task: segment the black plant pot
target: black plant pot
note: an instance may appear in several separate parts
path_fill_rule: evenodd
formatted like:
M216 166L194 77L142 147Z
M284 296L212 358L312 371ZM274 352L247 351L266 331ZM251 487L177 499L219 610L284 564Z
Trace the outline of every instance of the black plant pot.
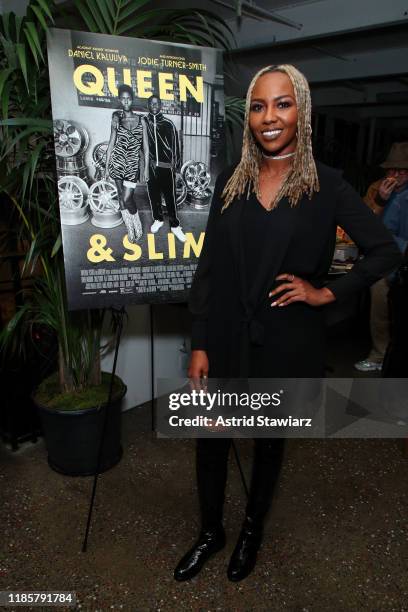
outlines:
M122 401L127 389L123 384L123 389L115 401L107 408L106 404L93 408L83 410L67 411L49 408L36 402L41 418L46 446L48 453L48 463L52 469L65 475L76 476L89 476L96 474L98 459L98 455L105 414L107 419L103 444L100 468L100 472L105 472L114 466L120 461L123 452L121 444L121 413Z

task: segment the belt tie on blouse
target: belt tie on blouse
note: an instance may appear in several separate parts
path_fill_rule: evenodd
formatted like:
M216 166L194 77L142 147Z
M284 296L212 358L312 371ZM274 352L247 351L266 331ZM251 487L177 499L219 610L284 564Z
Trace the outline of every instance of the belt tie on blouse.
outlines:
M240 339L239 373L241 377L247 377L251 374L249 372L250 360L250 345L261 346L264 344L264 325L254 318L245 318L241 320Z
M247 334L250 343L261 347L264 343L264 334L265 330L264 325L254 318L250 319L244 319L242 323L243 323L243 330L244 334Z

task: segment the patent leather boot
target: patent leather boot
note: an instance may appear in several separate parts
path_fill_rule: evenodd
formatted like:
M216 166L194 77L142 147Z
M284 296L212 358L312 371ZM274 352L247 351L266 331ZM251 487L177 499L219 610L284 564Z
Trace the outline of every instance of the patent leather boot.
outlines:
M214 554L224 548L226 541L224 528L220 526L212 529L203 529L200 534L198 541L194 545L183 557L180 561L175 570L174 575L175 580L180 581L186 581L191 579L199 573L209 558Z
M284 439L256 439L255 444L255 450L250 489L245 515L245 519L235 548L231 558L227 573L229 580L236 582L244 579L251 573L255 566L257 560L257 556L262 540L264 520L270 507L275 487L281 468L284 445Z
M237 582L247 577L253 570L256 564L257 556L258 551L262 542L262 526L256 524L251 518L247 516L244 521L236 546L231 557L227 572L228 579L233 582Z

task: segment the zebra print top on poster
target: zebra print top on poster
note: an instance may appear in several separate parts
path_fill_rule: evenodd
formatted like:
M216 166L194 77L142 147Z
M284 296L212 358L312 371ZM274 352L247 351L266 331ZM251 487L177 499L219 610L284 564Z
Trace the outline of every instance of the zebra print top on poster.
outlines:
M142 116L137 113L132 113L139 118L138 124L134 127L129 128L122 124L122 120L124 116L124 111L114 111L112 118L112 125L116 125L116 139L109 165L109 175L114 179L125 180L134 183L138 180L140 160L140 152L142 144L143 132Z

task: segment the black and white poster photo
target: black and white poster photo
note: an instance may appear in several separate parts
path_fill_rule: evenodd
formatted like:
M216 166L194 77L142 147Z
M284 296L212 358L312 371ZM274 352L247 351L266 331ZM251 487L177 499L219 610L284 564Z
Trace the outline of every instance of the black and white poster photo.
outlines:
M136 303L156 303L185 301L202 247L215 178L223 166L224 103L221 53L215 49L66 30L50 29L48 44L56 161L61 222L69 307L75 309Z

